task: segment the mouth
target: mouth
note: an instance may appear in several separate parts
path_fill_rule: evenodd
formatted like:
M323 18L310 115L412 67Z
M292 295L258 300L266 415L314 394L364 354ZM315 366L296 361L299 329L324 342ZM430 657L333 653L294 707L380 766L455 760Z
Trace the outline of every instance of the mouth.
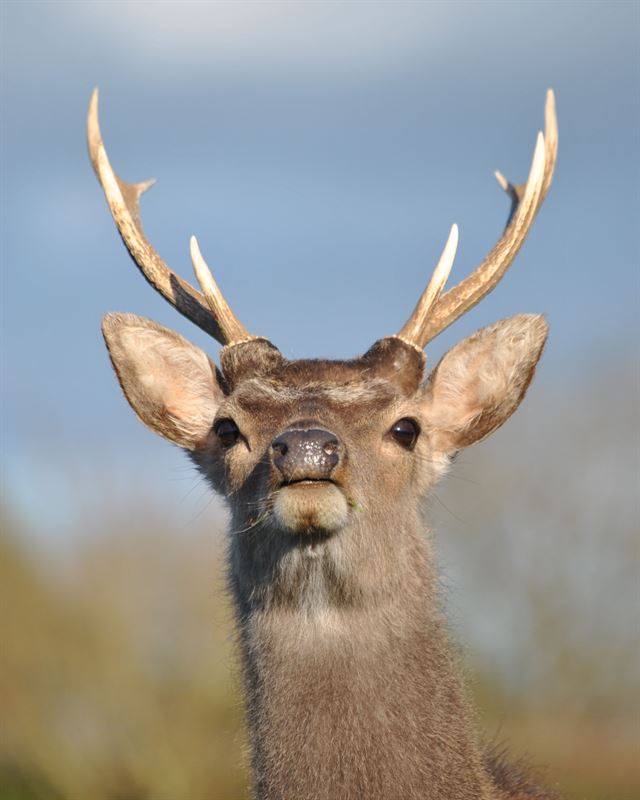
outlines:
M282 529L290 533L303 534L328 534L333 533L345 526L348 515L348 504L344 493L332 479L316 479L306 477L282 483L274 495L273 512L275 518Z
M324 485L332 485L337 486L336 482L331 479L301 478L299 479L295 479L281 483L279 488L283 488L293 486L311 486L316 487Z

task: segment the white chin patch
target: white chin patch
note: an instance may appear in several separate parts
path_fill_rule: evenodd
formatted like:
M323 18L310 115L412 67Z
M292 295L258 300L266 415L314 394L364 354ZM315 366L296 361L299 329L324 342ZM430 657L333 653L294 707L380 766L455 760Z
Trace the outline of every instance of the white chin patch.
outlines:
M346 524L348 515L348 505L344 494L331 482L302 482L283 487L276 493L273 508L274 517L281 528L292 533L309 533L317 531L333 532L341 528Z

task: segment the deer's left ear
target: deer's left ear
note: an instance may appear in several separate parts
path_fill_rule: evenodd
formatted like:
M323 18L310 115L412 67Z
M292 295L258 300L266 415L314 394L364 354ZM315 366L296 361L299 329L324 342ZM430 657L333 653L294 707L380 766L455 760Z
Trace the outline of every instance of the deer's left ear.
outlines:
M436 450L445 453L452 453L481 440L498 428L510 417L520 404L532 379L547 337L548 326L540 315L517 315L498 322L477 332L457 345L444 356L430 375L424 390L423 406L427 423L427 431Z

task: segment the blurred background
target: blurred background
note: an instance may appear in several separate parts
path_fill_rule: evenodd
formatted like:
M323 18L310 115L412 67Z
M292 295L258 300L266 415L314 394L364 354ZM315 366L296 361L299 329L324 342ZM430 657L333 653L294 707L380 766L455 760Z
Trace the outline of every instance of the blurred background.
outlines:
M1 40L2 479L0 553L0 799L5 800L230 800L247 797L241 705L223 577L225 513L181 454L141 428L121 396L101 341L99 319L108 310L134 311L174 328L216 356L217 346L172 310L140 277L121 244L86 155L85 114L92 87L100 85L102 129L113 165L126 180L159 179L141 205L148 237L173 268L191 281L187 239L193 232L234 310L252 331L268 335L288 357L353 356L403 324L430 274L452 222L460 225L461 242L452 280L460 280L486 254L502 230L509 204L491 177L497 167L515 182L526 177L548 85L557 93L561 148L554 185L516 264L493 294L431 345L429 362L476 328L518 311L546 312L553 332L536 379L520 412L491 440L465 453L430 502L446 606L487 736L532 759L567 799L640 797L639 507L639 263L640 5L636 2L73 2L0 2Z

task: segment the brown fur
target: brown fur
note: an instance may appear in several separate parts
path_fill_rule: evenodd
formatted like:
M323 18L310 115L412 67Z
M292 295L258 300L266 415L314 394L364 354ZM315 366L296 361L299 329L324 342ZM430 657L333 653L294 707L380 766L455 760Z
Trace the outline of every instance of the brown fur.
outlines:
M503 800L559 800L558 793L540 785L536 779L536 770L525 761L521 760L515 762L508 758L508 753L505 747L495 744L485 747L484 756L484 762L494 784L500 792L499 797Z
M449 352L422 385L422 355L395 338L380 341L361 360L288 362L267 340L260 340L222 349L220 374L197 348L156 325L125 314L108 318L103 329L111 357L126 396L145 425L186 448L214 488L228 499L232 520L229 542L229 584L235 603L244 677L256 796L260 800L425 800L489 800L542 797L494 760L483 758L439 606L429 538L425 537L421 510L424 497L447 469L452 453L490 434L514 412L527 390L546 337L546 324L537 316L512 317L475 334ZM303 487L282 485L269 458L270 444L288 425L308 420L337 434L344 451L330 488L305 487L305 503L289 502L293 520L285 529L273 509L277 497L297 498ZM413 449L402 448L390 433L395 422L406 417L417 422L421 432ZM216 420L233 419L242 434L236 445L224 450L213 429ZM329 513L337 497L349 505L347 516ZM305 519L296 520L296 508L304 508Z

